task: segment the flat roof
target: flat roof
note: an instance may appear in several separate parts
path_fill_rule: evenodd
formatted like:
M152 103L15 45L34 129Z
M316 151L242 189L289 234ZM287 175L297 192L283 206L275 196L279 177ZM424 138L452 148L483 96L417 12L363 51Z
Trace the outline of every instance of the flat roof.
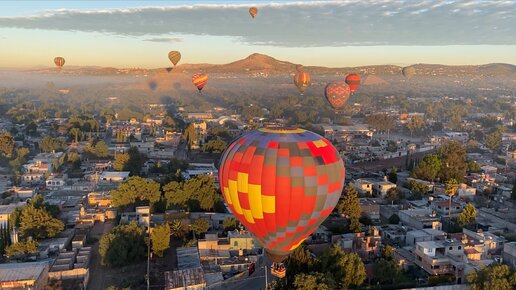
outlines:
M424 241L422 242L417 242L417 246L418 245L424 248L440 248L443 246L434 241Z
M176 251L177 255L178 267L180 270L196 268L201 266L199 254L197 247L187 247L189 248L181 247L183 248L178 248Z
M0 282L20 281L27 280L37 280L41 274L48 265L47 263L37 262L31 263L16 263L0 264Z
M113 178L117 177L126 178L129 176L130 172L126 171L119 172L105 171L101 174L100 178Z

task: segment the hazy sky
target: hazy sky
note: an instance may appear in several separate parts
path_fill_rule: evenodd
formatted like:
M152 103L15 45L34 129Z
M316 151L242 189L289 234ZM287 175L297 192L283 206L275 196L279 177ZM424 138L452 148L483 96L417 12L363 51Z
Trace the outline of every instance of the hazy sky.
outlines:
M516 1L442 0L353 0L331 1L151 1L0 1L0 67L50 66L54 57L58 55L66 58L66 65L95 65L121 67L164 67L170 65L166 54L171 50L180 50L183 56L181 63L227 63L244 57L255 52L264 53L279 59L307 65L322 65L335 67L377 64L395 64L402 65L416 63L471 64L500 62L516 64ZM259 11L255 20L248 13L248 7L256 5Z

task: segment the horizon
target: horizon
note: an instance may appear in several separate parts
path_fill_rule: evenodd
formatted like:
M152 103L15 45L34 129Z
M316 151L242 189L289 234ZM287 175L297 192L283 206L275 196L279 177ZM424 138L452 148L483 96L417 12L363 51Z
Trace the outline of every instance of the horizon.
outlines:
M0 54L0 68L17 68L52 67L54 56L63 56L66 60L65 66L93 66L123 68L158 68L170 66L167 56L169 50L179 50L182 54L181 64L224 64L244 58L253 53L265 54L277 59L310 66L321 66L334 68L376 65L394 65L405 66L413 64L476 65L496 63L516 64L516 1L452 1L414 2L382 0L361 1L352 0L344 2L324 1L293 1L259 2L257 18L251 18L247 10L253 3L249 1L47 1L4 1L0 16L0 39L3 44Z

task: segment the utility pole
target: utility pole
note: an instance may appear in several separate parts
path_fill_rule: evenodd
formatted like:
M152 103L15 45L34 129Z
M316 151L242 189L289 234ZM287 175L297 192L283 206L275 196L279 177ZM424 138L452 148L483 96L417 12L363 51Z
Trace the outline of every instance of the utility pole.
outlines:
M264 270L265 274L265 289L267 289L268 282L268 278L267 273L268 269L267 265L264 266L265 272Z

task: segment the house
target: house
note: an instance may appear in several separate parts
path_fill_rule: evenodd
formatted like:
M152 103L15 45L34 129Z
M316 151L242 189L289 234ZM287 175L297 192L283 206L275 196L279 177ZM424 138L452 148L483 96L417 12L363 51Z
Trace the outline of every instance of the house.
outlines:
M516 242L505 243L503 250L503 259L504 263L508 265L514 270L516 270Z
M433 200L431 203L431 208L440 216L448 216L450 212L450 200L442 200L438 199L440 200ZM457 202L453 201L451 201L451 216L454 217L461 213L463 208L461 204Z
M373 184L373 191L374 193L383 197L385 197L385 196L390 189L395 188L396 188L396 184L393 183L386 180L382 180L384 181L374 181Z
M437 240L441 240L446 238L446 233L440 230L430 229L422 229L420 230L416 230L407 232L406 239L406 245L409 246L415 246L417 242L428 241Z
M127 180L129 177L130 172L128 171L117 172L103 171L101 175L99 181L101 183L121 183Z
M449 240L439 241L431 241L417 242L415 252L414 250L415 260L415 264L421 268L430 275L434 276L437 275L450 274L454 275L457 284L462 284L464 276L464 270L465 266L464 259L464 251L462 243L456 240L450 239Z
M370 181L363 179L357 179L353 181L352 180L351 185L360 195L364 195L371 196L373 192L373 183Z
M36 193L35 189L31 188L14 188L14 193L16 194L17 198L23 201L25 201L28 199L32 198Z
M359 198L360 206L363 214L367 216L372 220L375 221L379 221L380 219L380 205L378 201L372 198Z
M109 207L111 205L112 199L112 198L109 192L91 192L87 194L88 198L88 204L91 206Z
M416 229L425 229L429 228L433 229L442 230L442 225L439 218L433 213L431 209L427 208L420 209L414 209L400 210L398 215L402 224L412 227Z
M462 183L460 184L459 185L457 191L457 196L460 198L466 198L470 199L476 196L476 188L468 186L467 184Z
M230 245L230 249L234 250L238 250L240 256L241 256L250 251L253 252L261 248L260 244L257 242L252 234L246 231L240 231L237 230L228 232L228 236Z
M172 271L165 271L165 290L197 290L206 289L206 285L207 285L202 267L198 267L189 269Z
M64 175L53 175L49 176L47 180L45 181L46 187L47 189L52 190L58 190L63 188L66 184L67 175L66 174Z
M136 147L140 153L145 154L149 154L154 151L155 147L155 143L153 142L130 142L130 147Z
M141 226L149 227L150 223L150 207L148 206L138 206L140 207L136 207L136 211L134 212L125 212L121 213L121 216L120 223L129 223L133 221L135 221Z
M14 263L0 264L0 289L26 289L41 290L45 289L48 279L49 266L47 262L30 262L26 263Z
M22 202L18 203L13 203L6 205L0 205L0 226L4 228L7 226L9 220L9 216L13 213L16 208L22 207L26 205L26 203Z
M404 247L406 243L407 230L405 226L395 225L384 225L386 226L382 226L380 231L383 243L385 244L389 244L398 247Z
M22 175L21 180L21 184L24 186L32 186L43 185L45 182L45 175L44 173L40 173L37 172L33 173L26 173Z

